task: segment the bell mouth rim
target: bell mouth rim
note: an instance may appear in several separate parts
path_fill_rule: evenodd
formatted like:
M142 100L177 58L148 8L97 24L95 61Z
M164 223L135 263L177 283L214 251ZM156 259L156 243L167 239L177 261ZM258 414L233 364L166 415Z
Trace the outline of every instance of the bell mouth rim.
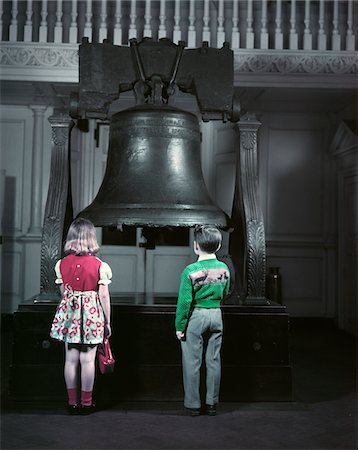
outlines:
M201 225L214 226L224 230L231 228L231 220L224 211L219 211L213 206L208 205L207 207L201 206L194 209L192 207L179 210L173 207L165 209L161 206L160 210L147 206L139 208L131 206L130 208L101 208L96 215L96 210L90 211L86 211L86 209L79 213L77 217L82 217L91 220L95 226L111 226L120 227L124 225L142 227L185 227L190 228L199 224Z

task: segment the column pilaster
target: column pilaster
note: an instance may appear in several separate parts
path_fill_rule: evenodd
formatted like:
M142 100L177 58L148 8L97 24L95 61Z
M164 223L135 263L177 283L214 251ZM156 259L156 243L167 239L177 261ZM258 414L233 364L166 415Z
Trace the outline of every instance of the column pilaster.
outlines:
M256 118L254 114L246 113L235 126L239 136L239 149L237 157L236 179L232 218L234 226L234 230L231 234L229 246L236 272L237 288L236 293L241 301L247 304L268 304L265 295L266 262L265 233L264 229L263 216L259 200L257 141L258 130L261 124Z
M28 231L28 235L33 236L41 236L42 230L42 172L43 150L44 117L47 107L42 105L33 105L29 107L33 112L34 121L33 134L32 162L31 191L31 209L30 226Z
M43 227L41 247L41 265L40 296L35 300L38 302L57 301L60 296L55 284L55 276L54 267L57 260L61 258L65 229L65 220L71 212L70 187L70 175L69 152L70 132L74 123L70 117L66 115L58 114L50 117L49 120L52 130L52 142L51 163L48 194L47 199Z

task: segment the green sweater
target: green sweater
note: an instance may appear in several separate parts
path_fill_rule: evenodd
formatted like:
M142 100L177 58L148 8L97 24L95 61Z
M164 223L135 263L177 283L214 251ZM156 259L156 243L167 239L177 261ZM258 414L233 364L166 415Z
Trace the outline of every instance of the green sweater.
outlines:
M181 274L181 280L176 311L176 316L175 321L176 331L185 331L189 318L192 307L209 308L219 308L222 299L228 294L230 283L230 273L226 264L214 258L198 261L188 265Z

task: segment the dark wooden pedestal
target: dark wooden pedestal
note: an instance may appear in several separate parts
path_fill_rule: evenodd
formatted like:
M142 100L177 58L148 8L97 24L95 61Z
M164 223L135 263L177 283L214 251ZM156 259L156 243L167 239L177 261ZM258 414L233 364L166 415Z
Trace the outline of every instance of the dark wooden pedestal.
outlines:
M174 326L175 306L158 304L150 305L136 305L112 304L113 323L112 348L117 360L116 368L114 374L103 376L98 372L96 379L96 398L98 403L116 403L122 401L182 401L183 397L180 344L176 339ZM252 306L228 306L223 306L224 318L224 338L222 352L222 366L221 401L233 402L248 401L288 401L292 400L291 377L291 369L289 357L289 317L282 305ZM49 331L56 304L34 304L20 306L14 317L14 336L13 361L10 373L10 394L12 398L21 400L52 399L65 399L65 387L63 377L63 344L49 338Z

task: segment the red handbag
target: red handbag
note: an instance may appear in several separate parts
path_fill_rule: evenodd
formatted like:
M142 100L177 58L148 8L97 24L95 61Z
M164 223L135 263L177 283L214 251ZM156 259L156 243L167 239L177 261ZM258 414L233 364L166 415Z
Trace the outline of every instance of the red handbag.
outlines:
M101 373L104 374L112 373L114 370L115 363L115 359L113 356L108 338L104 338L104 339L102 343L98 345L98 352L97 350L99 368Z

